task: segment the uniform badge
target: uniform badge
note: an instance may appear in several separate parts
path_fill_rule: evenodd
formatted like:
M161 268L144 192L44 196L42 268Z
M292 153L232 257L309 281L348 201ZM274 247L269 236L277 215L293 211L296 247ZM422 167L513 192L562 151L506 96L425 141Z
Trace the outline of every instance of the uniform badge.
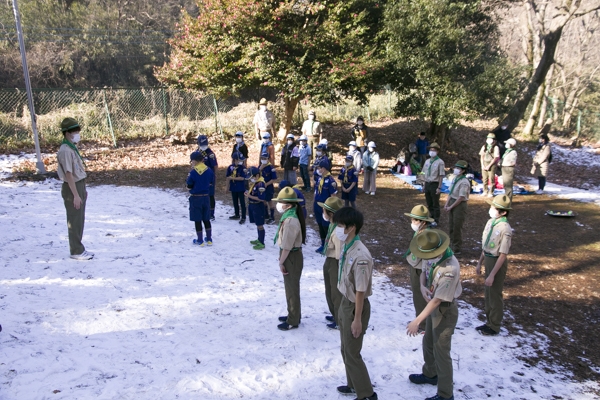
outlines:
M493 242L490 243L490 248L495 248L495 243Z
M412 260L415 261L416 259L416 257L413 253L412 255Z

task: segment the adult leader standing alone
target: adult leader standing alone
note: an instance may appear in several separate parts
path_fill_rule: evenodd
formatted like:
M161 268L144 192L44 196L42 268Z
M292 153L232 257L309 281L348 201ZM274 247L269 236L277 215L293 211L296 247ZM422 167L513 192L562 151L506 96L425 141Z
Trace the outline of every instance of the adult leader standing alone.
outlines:
M253 122L255 129L255 133L258 140L261 140L263 137L263 133L269 133L271 138L275 131L274 127L275 123L275 119L274 115L267 107L268 101L264 98L262 98L259 103L259 109L255 114Z
M87 192L85 182L86 174L83 160L76 146L80 139L80 126L76 120L72 118L65 118L61 124L61 130L64 136L57 155L58 167L57 173L59 177L63 182L61 193L66 210L68 230L68 234L71 258L77 260L89 260L93 258L94 254L86 251L85 247L82 243L82 238L84 229L85 215L85 211L87 200Z
M304 122L301 130L303 135L307 136L307 143L311 150L312 154L316 154L316 148L320 142L323 138L323 129L320 123L316 118L316 114L314 110L310 110L308 113L308 119Z

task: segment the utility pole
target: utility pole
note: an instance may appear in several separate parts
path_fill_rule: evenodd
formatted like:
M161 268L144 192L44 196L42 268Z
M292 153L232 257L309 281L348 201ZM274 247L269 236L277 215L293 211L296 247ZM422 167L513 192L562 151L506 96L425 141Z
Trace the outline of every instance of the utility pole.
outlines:
M45 167L42 161L37 128L36 121L35 111L32 93L30 79L26 57L25 47L20 14L18 9L17 0L12 0L14 14L22 62L29 109L31 117L32 127L37 158L36 167L37 173L41 174L46 173Z

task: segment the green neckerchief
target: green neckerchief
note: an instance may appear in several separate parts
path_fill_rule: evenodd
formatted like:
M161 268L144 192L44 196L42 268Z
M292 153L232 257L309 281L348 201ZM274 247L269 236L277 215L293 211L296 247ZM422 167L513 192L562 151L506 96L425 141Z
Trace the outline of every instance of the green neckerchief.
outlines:
M435 161L436 161L440 158L436 155L434 158L430 159L430 164L428 170L428 174L426 175L430 176L431 172L431 169Z
M433 279L435 272L435 268L437 268L440 264L454 255L453 251L448 247L442 257L439 261L431 265L430 270L429 268L428 283L428 287L431 287L433 280Z
M347 250L358 240L360 240L360 239L359 235L356 235L350 243L343 246L343 249L341 254L339 266L338 283L340 283L343 272L343 269Z
M456 184L462 179L466 178L467 177L463 174L453 181L449 194L450 195L451 195Z
M331 235L337 225L338 224L330 223L325 241L324 249L323 250L322 254L325 255L326 255L328 247L328 244L331 237Z
M78 150L76 146L71 142L65 138L63 138L62 144L60 145L65 144L69 147L74 150L81 160L85 167L86 164Z
M315 122L314 118L310 121L312 121L311 124L311 135L314 136L314 122Z
M487 144L486 147L486 152L490 154L492 154L492 152L494 144Z
M276 234L274 238L274 244L276 244L278 239L282 223L283 223L285 219L290 218L298 218L296 214L296 209L297 208L293 207L284 212L279 222L279 223Z
M504 216L501 217L496 219L492 223L487 238L483 247L486 247L489 243L493 230L493 228L497 225L502 222L507 222L507 218Z
M505 152L502 157L504 159L508 153L509 154L512 151L514 151L514 149L510 148L509 148L505 150Z

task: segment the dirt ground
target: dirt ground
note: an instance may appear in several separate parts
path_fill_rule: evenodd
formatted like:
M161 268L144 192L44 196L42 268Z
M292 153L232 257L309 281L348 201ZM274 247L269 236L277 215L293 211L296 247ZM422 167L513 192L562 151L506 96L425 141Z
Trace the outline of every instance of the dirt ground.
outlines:
M539 364L551 370L563 369L571 372L574 380L600 380L600 345L596 331L600 318L600 235L596 227L600 224L600 214L596 205L569 201L546 196L515 196L509 220L514 232L504 293L507 313L504 328L536 340L533 346L523 343L523 359L530 364ZM397 285L408 287L408 266L403 257L412 236L410 221L404 214L417 204L425 204L424 196L387 172L399 150L415 139L418 132L426 127L423 123L391 120L371 124L371 139L377 143L383 165L378 176L376 196L358 195L357 206L364 213L366 222L361 235L376 260L376 267ZM88 158L89 184L112 184L181 189L185 197L184 182L189 169L188 160L194 144L172 145L167 139L148 141L139 140L126 143L115 149L96 144L81 144L82 153ZM464 290L461 299L483 310L483 278L475 274L474 267L479 256L482 230L488 218L489 207L481 197L475 195L469 200L468 219L464 228L464 249L459 257ZM478 152L492 124L481 123L466 124L453 131L449 145L441 155L448 167L461 158L478 167ZM600 184L600 174L597 167L578 171L575 175L571 166L553 162L548 181L575 186L584 181L596 186ZM333 150L334 176L339 170L350 137L349 126L326 126L327 137ZM230 162L232 142L221 143L215 138L211 142L220 162L217 198L227 204L231 201L224 188L225 168ZM519 160L517 178L528 175L532 158L524 150L532 150L536 144L519 141ZM544 215L546 210L572 210L578 215L574 218L555 218ZM255 165L258 157L258 144L255 139L247 138L250 149L250 165ZM537 343L543 343L546 337L549 344L546 351L536 351ZM48 171L56 171L55 158L50 157L47 162ZM30 175L25 165L16 175L26 178ZM440 229L447 229L447 216L443 214ZM312 194L307 194L307 208L312 209ZM310 223L316 229L314 220L309 218ZM479 319L484 320L483 311Z

